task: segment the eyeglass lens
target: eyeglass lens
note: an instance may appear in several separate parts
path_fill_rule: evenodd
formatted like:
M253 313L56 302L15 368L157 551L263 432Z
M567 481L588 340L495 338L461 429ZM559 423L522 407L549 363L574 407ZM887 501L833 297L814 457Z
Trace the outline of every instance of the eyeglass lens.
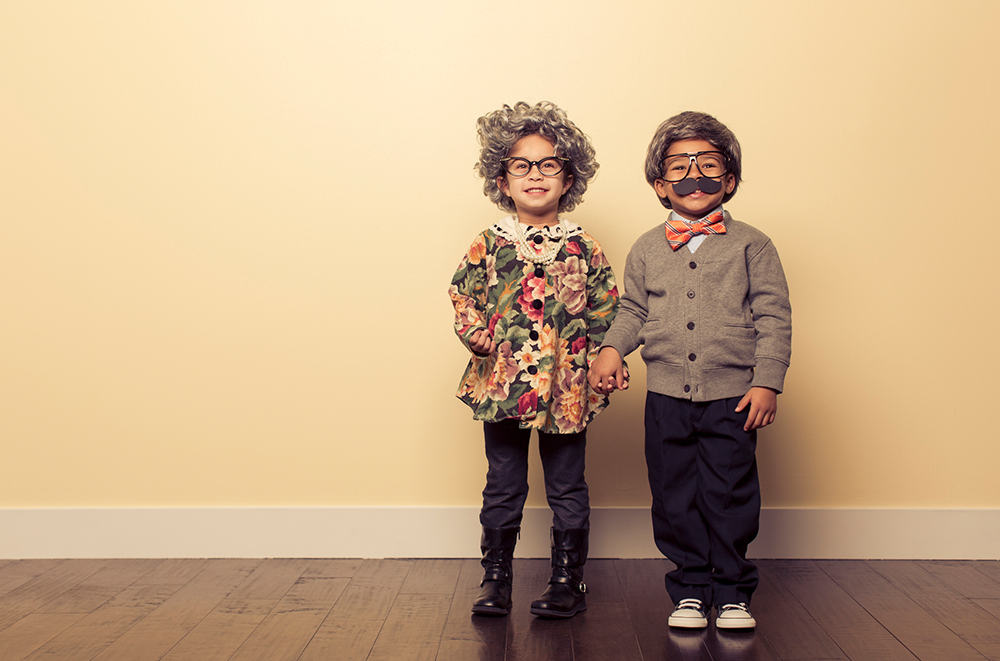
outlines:
M668 182L675 182L683 180L690 174L694 174L692 165L695 164L703 177L720 177L726 174L726 163L724 155L720 152L700 152L695 154L678 154L669 156L665 159L663 179Z
M528 174L533 166L537 166L539 171L546 176L554 176L560 173L564 167L564 161L556 157L550 157L537 161L530 161L526 159L518 157L513 157L504 160L507 173L515 177L522 177Z

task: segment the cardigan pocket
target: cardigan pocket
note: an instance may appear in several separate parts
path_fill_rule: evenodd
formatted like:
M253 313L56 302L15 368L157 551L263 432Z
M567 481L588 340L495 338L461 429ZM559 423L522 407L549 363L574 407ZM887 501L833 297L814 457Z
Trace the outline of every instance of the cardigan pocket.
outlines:
M736 367L745 368L753 366L756 347L756 331L753 326L733 325L724 325L720 328L720 332L713 344L713 350L708 355L712 357L711 362L713 366L724 367Z

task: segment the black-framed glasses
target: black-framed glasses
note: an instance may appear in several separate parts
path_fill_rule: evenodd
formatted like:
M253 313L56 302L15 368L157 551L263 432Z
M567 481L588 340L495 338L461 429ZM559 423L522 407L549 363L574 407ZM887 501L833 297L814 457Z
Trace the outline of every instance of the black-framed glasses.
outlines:
M545 176L555 176L561 173L570 159L552 156L536 161L530 161L527 159L519 157L508 157L500 160L507 173L512 176L518 178L526 176L533 167L537 166L539 172Z
M667 156L664 162L662 178L668 182L678 182L688 177L693 167L696 167L703 177L718 178L728 173L726 156L720 151L703 151L694 153L684 153Z

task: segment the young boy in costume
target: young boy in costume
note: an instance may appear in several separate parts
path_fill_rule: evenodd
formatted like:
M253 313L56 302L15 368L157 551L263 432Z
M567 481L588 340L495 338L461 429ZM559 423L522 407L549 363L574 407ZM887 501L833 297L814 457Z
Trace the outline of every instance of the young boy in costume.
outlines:
M760 493L755 460L756 430L773 422L790 357L791 316L787 284L776 249L765 234L733 218L722 206L734 196L741 179L741 149L733 132L705 113L685 112L666 120L657 130L647 152L646 177L664 207L672 210L667 220L638 238L627 258L620 310L587 377L596 391L604 393L627 388L627 374L621 360L638 347L647 366L647 397L645 411L645 450L652 497L652 519L656 545L677 567L665 576L665 586L675 606L668 626L691 629L707 627L709 608L717 608L716 626L721 629L746 629L756 627L748 606L759 579L757 569L746 557L747 547L759 530Z

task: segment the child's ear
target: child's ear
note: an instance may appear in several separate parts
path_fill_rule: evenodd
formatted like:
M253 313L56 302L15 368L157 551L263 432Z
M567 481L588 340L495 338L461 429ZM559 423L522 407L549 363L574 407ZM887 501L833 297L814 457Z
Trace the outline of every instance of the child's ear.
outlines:
M666 188L669 184L662 179L655 179L653 185L654 190L659 198L663 199L667 198L667 188Z
M736 184L735 176L731 174L726 175L726 180L725 189L727 194L732 193L735 188Z
M564 194L569 190L572 185L574 178L572 174L568 174L565 179L563 187L562 194Z
M501 192L505 195L510 197L508 183L505 176L498 176L496 179L496 183Z

